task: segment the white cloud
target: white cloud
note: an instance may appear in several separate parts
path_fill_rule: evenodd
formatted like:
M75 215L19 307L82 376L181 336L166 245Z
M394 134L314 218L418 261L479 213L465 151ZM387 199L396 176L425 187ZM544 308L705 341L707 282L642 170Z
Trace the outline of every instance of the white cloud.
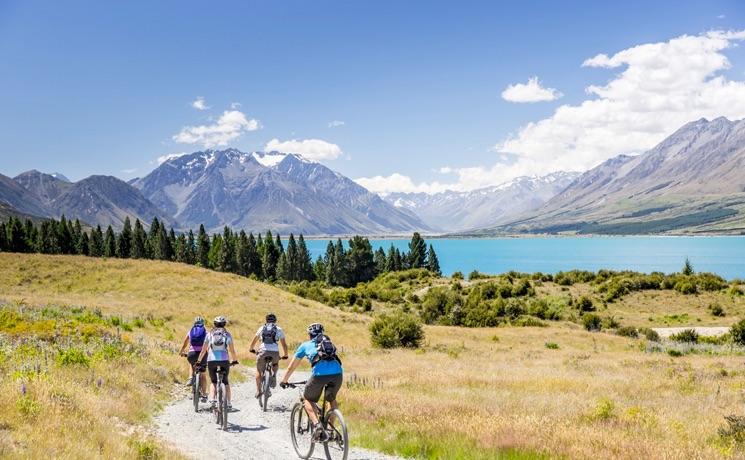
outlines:
M132 174L136 172L137 170L137 168L128 168L130 169L125 169L121 170L122 173L127 174Z
M186 152L179 152L175 153L172 153L160 156L156 160L158 165L159 165L169 160L183 156L189 154Z
M443 166L445 167L440 167L437 171L441 174L449 174L453 172L453 168L452 168L448 166Z
M502 98L510 102L519 103L530 103L548 101L552 101L562 97L564 94L553 88L547 88L542 86L537 76L529 78L528 83L520 83L509 85L501 94Z
M191 104L191 106L196 109L202 111L211 108L207 106L204 98L200 96L199 95Z
M224 112L215 123L210 125L192 126L185 127L177 134L171 138L178 143L193 144L201 144L205 147L209 148L217 146L226 146L231 141L241 136L244 132L255 131L261 128L258 120L249 118L242 112L235 110L230 110Z
M233 109L237 109L241 107L243 105L239 102L233 102L230 104L230 108Z
M343 121L338 120L334 120L330 122L329 121L328 126L329 128L340 127L345 125L345 122Z
M684 35L665 42L644 44L623 50L611 56L599 54L583 62L582 67L623 69L603 85L591 85L585 90L590 97L576 105L562 105L548 118L522 126L516 135L507 138L495 146L496 151L518 155L514 166L524 170L526 165L533 165L537 174L560 170L586 170L613 156L623 153L640 153L651 148L686 123L704 117L711 119L721 116L736 120L745 117L745 82L727 79L720 73L731 66L723 52L745 38L745 31L733 32L714 31L695 36Z
M725 19L726 17L726 15L725 14L721 14L716 17L719 19Z
M354 180L359 184L372 192L384 195L394 192L416 193L418 192L431 193L435 193L446 190L448 186L436 182L432 183L415 183L410 177L397 173L386 176L363 177Z
M284 141L274 138L267 143L264 150L268 152L275 151L285 153L297 153L310 160L318 161L319 160L332 160L340 157L343 153L341 149L338 145L318 139L290 140Z

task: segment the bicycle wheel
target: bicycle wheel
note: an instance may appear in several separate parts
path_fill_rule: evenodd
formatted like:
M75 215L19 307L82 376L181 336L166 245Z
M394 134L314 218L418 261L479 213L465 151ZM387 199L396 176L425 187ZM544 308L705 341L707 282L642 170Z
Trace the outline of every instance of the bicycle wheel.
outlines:
M291 428L291 435L293 446L298 456L302 459L307 459L312 455L314 448L314 443L312 437L312 424L301 402L297 403L292 409L290 422Z
M216 403L214 407L214 419L217 424L221 426L222 420L222 415L221 411L222 407L223 392L222 384L218 382L217 393L217 399Z
M228 423L228 416L227 397L224 384L221 384L221 396L222 394L221 403L221 414L222 412L221 425L223 431L227 431Z
M199 411L200 387L200 379L199 373L194 373L193 375L192 390L193 404L195 412Z
M347 460L349 448L348 433L346 424L340 411L337 409L331 411L327 414L325 428L329 436L329 441L324 443L324 448L326 456L328 460Z
M270 384L271 374L269 370L265 370L263 377L262 386L262 394L259 399L260 401L260 405L265 413L267 410L268 402L270 391Z

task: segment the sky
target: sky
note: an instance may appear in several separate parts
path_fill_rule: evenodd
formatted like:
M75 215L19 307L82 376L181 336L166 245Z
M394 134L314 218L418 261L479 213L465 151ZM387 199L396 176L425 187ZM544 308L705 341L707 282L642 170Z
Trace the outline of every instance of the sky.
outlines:
M167 158L204 149L234 147L245 151L270 150L299 153L324 164L378 193L468 190L501 183L522 175L540 175L559 170L584 171L615 155L643 153L687 122L703 117L745 118L745 3L738 1L513 2L439 1L220 1L126 1L0 1L0 172L11 177L30 169L61 173L75 181L96 173L126 179L146 175Z

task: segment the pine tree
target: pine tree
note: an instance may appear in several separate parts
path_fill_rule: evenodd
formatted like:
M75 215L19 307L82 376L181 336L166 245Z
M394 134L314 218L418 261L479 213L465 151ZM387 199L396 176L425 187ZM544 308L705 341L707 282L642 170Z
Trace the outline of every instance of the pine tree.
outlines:
M81 251L80 253L81 255L90 256L89 252L89 248L90 246L88 233L84 232L83 231L81 235L80 242Z
M169 236L166 230L164 225L159 225L159 233L155 241L157 249L155 254L155 258L161 260L172 260L173 253L173 249L171 245Z
M275 246L278 252L278 256L285 252L285 251L281 238L279 234L277 234L276 237L275 242Z
M252 233L250 233L248 238L247 259L247 276L253 275L260 279L263 273L262 266L262 261L257 242ZM259 240L261 237L259 234Z
M424 240L418 232L415 232L412 237L411 241L409 244L408 267L411 268L422 268L426 266L426 257L427 247Z
M59 223L53 220L47 220L42 222L36 233L36 240L34 246L35 251L45 254L59 254L60 252L56 231L58 227Z
M196 244L194 234L190 228L186 241L186 258L185 263L192 265L196 264Z
M300 234L298 239L297 250L297 269L298 275L297 280L301 281L308 280L312 280L314 277L314 269L311 257L302 234Z
M382 247L379 247L376 251L374 256L374 260L375 264L376 274L381 274L386 272L387 261L386 254Z
M73 225L73 238L75 249L75 253L79 255L87 255L87 235L84 242L84 236L86 234L82 229L79 219L76 219Z
M349 250L346 254L346 282L350 285L354 286L358 283L369 281L375 277L376 266L375 265L373 249L368 239L360 236L355 236L349 242Z
M436 254L432 245L430 243L429 250L427 256L427 269L434 274L438 276L442 275L438 258Z
M285 275L284 279L288 281L296 281L300 279L298 256L298 249L296 241L293 234L290 233L287 246L287 249L285 253Z
M175 260L175 254L177 238L174 230L171 226L171 228L168 234L169 247L170 247L169 259L167 260Z
M103 255L110 258L112 257L116 257L116 237L110 224L107 228L104 239L104 248Z
M313 275L316 280L326 280L326 265L322 256L320 254L313 265Z
M99 224L96 229L92 230L89 240L89 255L93 257L99 257L103 256L104 252L104 242L103 233Z
M218 270L220 262L220 253L222 249L223 242L220 234L214 235L210 244L210 248L208 256L208 267L213 270Z
M334 275L337 271L336 266L335 252L335 248L333 242L329 239L326 250L323 262L324 262L324 276L323 280L329 285L334 285Z
M694 270L693 266L688 258L686 257L684 264L684 266L681 272L684 275L689 276L694 274Z
M6 226L4 222L0 222L0 252L7 252L9 248L8 245L7 235L7 231Z
M394 271L400 271L406 268L404 263L405 257L403 257L399 249L397 247L394 252Z
M19 219L11 216L6 227L7 237L7 244L9 252L26 252L26 245L23 225Z
M330 280L329 284L339 286L349 286L350 284L349 269L347 263L347 254L343 246L341 239L337 239L337 241L333 246L333 264L328 270L327 279L330 275Z
M218 256L218 263L217 270L224 272L233 272L234 268L234 261L235 255L232 231L225 225L223 234L222 243Z
M277 274L277 265L279 261L280 253L274 242L271 232L267 231L263 246L264 249L263 254L262 263L264 279L270 281L276 280Z
M122 230L117 236L117 242L116 253L117 257L122 258L129 258L131 254L132 236L133 238L131 223L128 215L127 217L126 215Z
M245 231L241 230L235 242L235 272L242 276L248 276L248 238Z
M136 219L132 236L130 251L131 258L138 259L147 258L147 235L139 219Z
M289 268L289 264L286 251L280 254L277 266L277 279L289 282L292 280L292 275Z
M396 249L392 243L386 256L386 261L385 272L391 272L396 271L395 258L396 253Z
M55 229L51 229L55 234L57 242L58 253L65 254L72 254L74 250L73 242L68 225L68 221L63 214L60 220L56 225L52 221L52 225L57 227Z
M34 248L34 244L37 238L37 230L34 224L30 219L26 219L23 228L24 228L23 235L24 244L23 248L24 248L23 252L33 252Z
M175 253L175 261L181 263L187 263L187 240L185 235L182 233L176 238Z
M209 238L206 233L203 225L200 225L197 238L196 247L196 264L202 267L207 268L209 267L209 262L210 242Z

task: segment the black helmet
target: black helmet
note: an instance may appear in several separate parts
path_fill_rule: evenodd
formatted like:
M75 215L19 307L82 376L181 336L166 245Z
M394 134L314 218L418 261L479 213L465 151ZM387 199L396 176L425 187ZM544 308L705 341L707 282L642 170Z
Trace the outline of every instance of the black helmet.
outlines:
M324 328L322 324L318 323L314 323L310 325L309 325L307 329L307 331L311 338L315 338L319 335L324 333Z
M218 316L214 318L213 322L214 326L220 328L225 326L227 322L226 318L223 316Z
M274 313L270 313L268 314L267 314L265 319L267 323L275 323L277 322L277 318L275 314Z

